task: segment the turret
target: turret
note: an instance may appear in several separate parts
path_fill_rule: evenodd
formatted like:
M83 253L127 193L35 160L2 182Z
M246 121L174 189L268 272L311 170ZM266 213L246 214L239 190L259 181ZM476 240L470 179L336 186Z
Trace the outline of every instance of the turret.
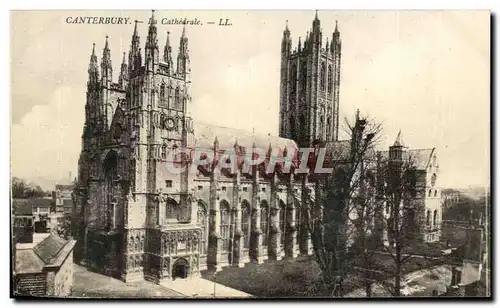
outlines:
M154 15L154 9L152 12L152 16L150 19L147 40L146 38L145 53L145 60L146 70L152 71L155 65L159 64L159 52L157 35L157 31L156 24L157 22Z
M403 141L401 130L400 130L393 145L389 148L389 159L392 161L402 161L404 157L405 147Z
M318 17L318 13L316 10L315 18L313 21L312 33L311 34L312 43L321 45L322 38L322 34L320 25L320 21Z
M108 36L106 36L105 46L103 50L103 55L101 63L102 81L103 86L109 87L111 85L112 81L112 68L110 52L108 41Z
M126 55L124 51L121 67L121 69L118 82L121 89L124 90L127 88L128 82L128 67L126 61Z
M338 29L338 21L336 21L335 29L332 35L332 40L331 44L330 49L332 52L339 52L340 54L341 42L340 33Z
M288 26L288 21L287 19L285 29L283 32L283 37L282 41L281 50L282 57L285 57L289 55L291 51L291 35Z
M182 35L181 35L178 55L177 58L177 75L184 78L187 81L191 80L190 79L190 71L191 73L190 65L188 45L188 39L186 36L185 31L185 27L183 27Z
M141 60L139 63L138 59L140 54L140 38L138 34L137 27L138 22L136 19L135 23L134 30L132 37L130 50L129 55L129 66L128 64L129 72L129 77L131 72L141 67L142 65Z
M92 54L91 54L89 63L88 72L89 76L87 85L89 89L94 87L94 86L98 84L99 80L99 76L98 61L97 57L95 53L95 42L93 45Z
M167 36L166 43L164 48L163 61L167 64L168 70L168 74L171 75L173 74L173 66L172 49L170 43L170 32L167 32Z

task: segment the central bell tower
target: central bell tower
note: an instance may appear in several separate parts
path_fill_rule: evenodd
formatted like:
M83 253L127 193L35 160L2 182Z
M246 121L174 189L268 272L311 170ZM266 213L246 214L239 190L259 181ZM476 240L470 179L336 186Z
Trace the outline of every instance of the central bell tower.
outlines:
M309 147L317 140L325 142L338 140L340 67L341 63L341 41L337 22L330 43L327 38L324 44L322 40L323 38L317 11L310 30L307 34L303 44L299 36L297 48L292 50L292 44L291 33L288 27L288 20L284 31L281 46L280 119L279 137L291 138L303 147Z

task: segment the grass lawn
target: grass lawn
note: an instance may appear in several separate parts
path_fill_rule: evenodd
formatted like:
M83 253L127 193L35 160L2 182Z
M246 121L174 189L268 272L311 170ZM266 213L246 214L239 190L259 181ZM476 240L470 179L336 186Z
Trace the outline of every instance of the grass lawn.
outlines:
M283 298L294 297L329 297L330 292L319 287L317 282L321 279L321 271L319 267L312 257L305 260L281 261L268 262L258 265L249 264L242 268L238 268L228 267L217 273L215 278L209 274L202 275L204 278L250 294L259 297L279 297ZM354 279L346 279L345 287L350 290L358 287L355 283Z
M183 297L175 292L164 287L145 281L138 282L133 284L127 284L119 280L96 273L89 271L80 265L74 264L74 277L72 297L110 298L162 298Z

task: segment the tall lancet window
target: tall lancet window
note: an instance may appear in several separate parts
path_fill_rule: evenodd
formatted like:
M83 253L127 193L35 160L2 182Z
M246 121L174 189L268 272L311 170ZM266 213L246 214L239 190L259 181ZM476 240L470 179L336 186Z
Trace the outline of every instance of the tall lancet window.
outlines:
M308 77L307 70L307 66L306 62L303 62L301 65L300 69L301 71L301 87L302 91L305 91L307 86L307 75Z
M249 247L250 231L250 221L251 217L250 212L250 207L249 203L245 200L242 202L241 209L242 211L241 226L243 241L243 247L244 249L248 249Z
M176 87L174 94L174 109L179 110L180 108L181 102L180 91L179 87Z
M325 130L324 123L324 118L323 114L320 118L320 121L319 126L320 124L319 131L320 135L319 137L323 139L325 133L324 128Z
M116 218L115 220L116 212L116 201L117 199L115 195L116 193L116 182L118 178L118 158L116 152L112 151L106 156L104 165L105 177L107 200L107 208L108 212L107 219L107 225L108 229L116 229Z
M299 131L303 140L307 135L306 129L306 122L304 114L300 115L299 124Z
M326 66L324 62L321 63L320 76L320 87L321 91L323 91L325 90L326 74Z
M292 140L295 140L297 137L296 126L295 119L294 115L291 115L289 120L290 130L290 135Z
M220 229L220 233L222 240L222 251L225 252L229 251L230 232L231 216L230 209L228 203L224 201L223 200L220 204L220 212L221 218Z
M280 242L282 247L283 246L285 245L286 231L286 213L287 215L286 209L287 211L285 203L281 200L280 201L280 208L279 221L279 225L281 233L281 237Z
M203 202L199 201L198 204L197 223L199 227L201 227L202 234L201 243L201 247L200 252L202 255L206 255L207 251L208 235L208 221L207 208Z
M165 89L165 85L163 82L160 88L160 104L162 105L166 105L166 100Z
M261 225L260 225L262 233L262 246L266 246L268 245L268 241L269 229L268 231L269 223L268 225L269 217L269 208L267 203L264 199L261 203L261 222L260 220Z
M333 89L333 74L332 65L329 65L328 68L328 93L331 94Z
M291 76L290 81L290 87L292 96L296 93L297 79L297 68L296 64L294 64L291 66L291 70L290 75Z

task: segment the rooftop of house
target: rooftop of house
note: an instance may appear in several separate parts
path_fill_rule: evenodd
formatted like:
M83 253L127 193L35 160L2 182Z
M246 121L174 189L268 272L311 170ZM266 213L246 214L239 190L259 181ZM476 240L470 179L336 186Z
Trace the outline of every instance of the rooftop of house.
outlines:
M43 271L44 267L56 267L61 265L72 250L75 244L75 240L65 240L55 235L51 234L39 243L33 247L27 246L26 247L20 246L16 246L16 274L38 273Z
M12 206L13 214L17 216L32 216L33 214L33 206L32 199L13 199L12 202Z

